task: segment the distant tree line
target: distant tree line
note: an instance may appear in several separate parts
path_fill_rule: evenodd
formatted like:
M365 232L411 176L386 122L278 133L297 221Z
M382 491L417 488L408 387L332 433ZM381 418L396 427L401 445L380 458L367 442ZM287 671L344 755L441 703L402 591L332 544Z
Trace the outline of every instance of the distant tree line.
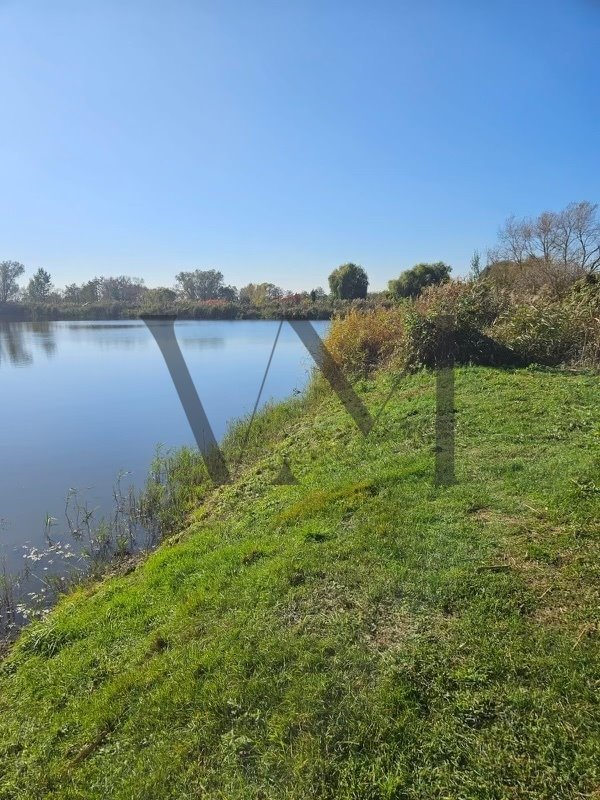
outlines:
M331 293L327 294L321 286L310 291L292 292L268 282L247 284L239 289L226 283L222 272L214 269L183 271L176 275L173 287L147 288L143 279L124 275L113 277L95 277L80 284L72 283L59 290L53 286L51 274L39 268L24 287L18 283L25 272L25 266L16 261L2 261L0 265L0 314L34 318L132 316L147 313L175 312L182 316L205 318L238 318L295 316L301 318L329 318L336 309L336 303L366 297L368 281L365 271L356 265L346 264L334 271L330 277Z
M450 282L452 268L444 262L419 263L390 280L386 292L368 292L369 278L363 266L348 262L333 270L328 277L329 294L321 286L308 291L292 292L268 282L247 284L239 289L226 283L222 272L216 269L198 269L176 273L173 287L148 288L142 278L126 276L97 277L79 284L73 283L58 291L53 285L51 275L43 268L38 268L23 287L19 282L26 269L19 261L0 261L0 315L13 314L34 318L136 316L142 313L165 312L200 318L241 318L295 316L299 318L327 318L346 308L348 303L389 304L417 298L426 288ZM576 281L600 273L600 223L597 204L581 201L567 205L561 212L546 211L533 218L509 217L499 229L496 244L488 250L485 267L478 251L472 257L469 279L491 281L499 287L516 293L546 291L560 296Z

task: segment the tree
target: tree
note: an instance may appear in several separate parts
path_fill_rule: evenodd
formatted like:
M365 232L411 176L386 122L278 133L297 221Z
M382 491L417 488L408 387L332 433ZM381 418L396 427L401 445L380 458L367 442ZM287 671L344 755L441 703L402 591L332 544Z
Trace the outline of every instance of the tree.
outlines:
M6 303L16 298L19 291L19 286L16 280L24 273L25 268L21 263L14 261L4 261L0 263L0 303Z
M51 276L44 268L39 268L29 282L26 292L27 299L33 302L43 302L47 300L53 289L51 280Z
M498 245L490 253L490 263L516 264L528 274L527 283L550 285L555 291L561 291L579 277L593 274L600 270L600 220L598 216L598 205L585 200L570 204L560 212L544 211L535 218L521 218L509 217L498 232Z
M98 283L97 288L99 301L107 303L117 303L129 305L138 305L141 301L147 289L144 284L143 279L123 275L115 277L104 277L97 279Z
M482 274L481 260L481 256L478 250L475 250L471 259L470 266L470 278L475 281L479 280Z
M311 302L315 303L316 302L322 300L326 297L326 293L322 287L319 286L311 290L310 295Z
M200 301L220 299L229 300L235 299L238 291L232 286L227 286L224 284L223 275L220 271L214 270L198 270L187 272L180 272L175 278L179 289L186 299L194 301Z
M80 302L80 288L77 284L73 283L65 286L62 292L62 297L65 302L69 303L76 304Z
M279 300L283 295L283 290L279 287L271 283L265 282L258 284L250 284L240 289L239 294L240 302L257 307Z
M144 296L144 304L147 305L168 306L174 304L177 298L177 295L175 291L166 287L158 287L156 288L148 289Z
M531 228L531 221L527 219L517 220L514 215L511 215L500 229L498 233L499 246L496 251L491 254L490 261L504 261L513 262L520 264L528 258L528 254L531 250L532 233Z
M229 302L235 302L238 298L238 292L236 287L231 285L225 285L220 288L219 293L219 299Z
M334 298L339 299L349 299L366 298L369 281L367 274L361 266L351 263L347 263L339 267L332 272L328 278L331 292Z
M103 278L94 278L84 283L79 286L74 283L66 286L63 292L63 298L67 303L71 303L75 305L97 304L100 299L100 291Z
M102 281L102 279L96 277L82 284L80 291L81 302L85 304L95 304L99 302L100 298L100 292Z
M451 267L442 262L431 263L421 263L401 273L397 279L389 281L388 288L389 294L396 299L418 296L424 288L428 286L445 283L449 281L450 277Z
M574 263L581 272L588 275L600 270L600 220L598 216L598 204L592 204L588 200L570 204L559 214L557 243L564 264Z

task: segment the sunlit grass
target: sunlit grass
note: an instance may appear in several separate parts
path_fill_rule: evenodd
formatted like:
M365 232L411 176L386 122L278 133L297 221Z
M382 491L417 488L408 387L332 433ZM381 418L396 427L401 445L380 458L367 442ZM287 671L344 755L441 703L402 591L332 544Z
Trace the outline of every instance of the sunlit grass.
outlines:
M366 440L324 386L259 415L235 481L214 491L204 485L196 461L173 462L181 530L130 574L80 589L64 599L46 621L29 627L0 669L0 798L59 798L353 798L583 798L600 789L599 608L600 462L599 378L591 374L463 368L456 377L456 485L433 486L435 379L428 371L405 378ZM361 384L361 396L375 417L393 385L392 374ZM298 483L288 486L272 485L285 457ZM230 433L225 448L231 455L244 436L243 425ZM202 503L202 520L194 521L197 504Z

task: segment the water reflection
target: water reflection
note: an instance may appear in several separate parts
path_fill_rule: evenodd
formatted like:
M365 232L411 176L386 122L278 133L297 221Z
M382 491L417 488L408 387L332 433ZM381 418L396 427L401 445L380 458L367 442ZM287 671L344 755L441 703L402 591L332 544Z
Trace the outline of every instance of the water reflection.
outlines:
M202 350L209 349L217 349L225 347L225 339L222 337L205 337L200 336L196 337L184 337L181 339L181 343L184 348L189 349L193 348Z
M51 358L56 352L56 342L51 322L0 322L0 366L4 363L19 367L32 365L34 358L34 352L39 349L47 358Z
M47 322L40 322L36 323L30 323L32 331L35 337L35 344L44 351L46 357L51 358L56 353L57 345L53 328L51 323Z
M144 323L130 322L114 323L116 322L71 322L65 323L65 327L69 330L82 330L86 331L111 330L118 330L129 329L138 327L144 329Z
M26 367L33 365L37 351L47 358L54 356L57 350L57 338L62 348L70 341L106 350L114 349L127 350L148 348L152 343L145 324L136 320L120 322L12 322L0 321L0 365ZM182 323L182 329L187 333L180 338L183 349L206 350L214 350L226 348L226 336L201 333L192 336L186 330L186 323Z

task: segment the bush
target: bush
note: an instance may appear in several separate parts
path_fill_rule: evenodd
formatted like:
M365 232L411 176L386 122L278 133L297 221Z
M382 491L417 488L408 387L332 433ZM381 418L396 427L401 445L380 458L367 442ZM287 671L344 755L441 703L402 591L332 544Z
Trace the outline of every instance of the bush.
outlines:
M412 313L407 316L408 329L406 363L413 366L433 366L450 358L460 363L470 363L486 365L514 364L520 362L520 357L503 344L496 341L487 334L488 327L511 305L507 294L484 282L453 281L448 283L427 288L412 306Z
M344 317L335 318L325 343L334 358L345 370L348 374L355 376L365 375L375 367L391 358L394 353L403 351L406 336L405 317L406 311L404 307L382 308L366 311L352 308Z
M562 300L555 300L542 296L533 299L528 303L522 303L506 311L497 321L491 330L494 338L510 347L528 361L548 365L566 363L597 366L600 361L600 287L594 282L582 281L576 283Z
M327 341L333 356L350 375L365 374L380 365L388 364L394 371L425 366L433 367L452 359L458 362L491 365L519 363L522 359L511 349L487 335L487 329L509 305L509 296L482 282L453 281L442 285L428 287L417 300L388 308L381 307L367 312L354 308L344 317L335 320Z
M507 313L494 327L494 335L497 340L505 343L529 361L547 365L557 364L570 359L576 347L576 332L572 327L566 309L556 304L532 304L521 305Z
M511 300L509 294L498 289L493 285L484 281L475 282L457 280L426 288L414 304L416 311L428 319L436 320L442 317L450 318L454 327L475 327L482 330L490 325L504 312L510 307Z
M451 359L458 363L486 365L521 365L536 363L547 365L572 364L597 367L600 363L600 281L588 278L574 284L563 298L541 294L516 303L508 292L485 280L475 282L455 281L427 288L417 299L387 308L381 307L370 311L353 307L346 316L335 320L327 341L333 355L350 375L362 375L385 363L392 369L434 367Z
M565 300L565 305L568 312L577 323L579 328L579 341L575 358L577 362L583 365L596 366L600 365L600 279L596 276L588 276L574 284Z
M427 318L413 309L407 316L406 348L402 361L399 365L405 368L436 367L450 362L490 366L519 365L524 363L520 355L511 348L494 339L474 325L457 320L451 316Z

